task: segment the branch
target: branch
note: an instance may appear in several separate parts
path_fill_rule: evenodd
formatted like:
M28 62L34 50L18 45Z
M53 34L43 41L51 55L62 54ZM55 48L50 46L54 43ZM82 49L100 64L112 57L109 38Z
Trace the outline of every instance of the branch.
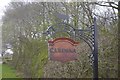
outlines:
M108 3L113 4L117 6L119 5L114 2L105 2Z
M109 1L109 6L113 8L117 9L119 8L114 6L111 4L115 4L110 2Z
M115 9L117 9L119 8L111 5L113 4L109 3L109 5L100 4L96 2L95 3L95 4L100 6L111 7Z

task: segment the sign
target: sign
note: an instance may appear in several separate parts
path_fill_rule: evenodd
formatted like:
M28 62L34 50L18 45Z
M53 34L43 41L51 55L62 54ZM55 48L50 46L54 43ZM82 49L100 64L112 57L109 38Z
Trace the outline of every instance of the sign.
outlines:
M64 62L72 61L73 60L77 60L78 55L76 51L76 47L79 43L80 42L75 42L75 41L69 38L56 38L56 39L52 41L48 41L48 46L49 56L50 60Z

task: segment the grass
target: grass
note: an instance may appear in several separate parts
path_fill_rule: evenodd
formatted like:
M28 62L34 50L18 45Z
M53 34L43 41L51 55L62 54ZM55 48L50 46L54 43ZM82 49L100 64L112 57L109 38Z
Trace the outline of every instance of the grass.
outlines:
M2 74L2 79L3 78L20 78L16 75L16 71L10 66L6 64L0 64L0 68L2 68L0 71L0 76ZM1 77L0 77L0 78L1 78Z
M2 77L2 64L0 64L0 80Z

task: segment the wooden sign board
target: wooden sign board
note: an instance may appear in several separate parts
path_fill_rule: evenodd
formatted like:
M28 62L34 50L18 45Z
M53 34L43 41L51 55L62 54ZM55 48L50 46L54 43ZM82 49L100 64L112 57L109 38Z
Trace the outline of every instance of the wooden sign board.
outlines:
M80 42L75 42L75 41L69 38L56 38L56 39L52 41L48 41L48 46L49 56L50 60L64 62L72 61L73 60L77 60L78 55L76 51L76 47L79 43Z

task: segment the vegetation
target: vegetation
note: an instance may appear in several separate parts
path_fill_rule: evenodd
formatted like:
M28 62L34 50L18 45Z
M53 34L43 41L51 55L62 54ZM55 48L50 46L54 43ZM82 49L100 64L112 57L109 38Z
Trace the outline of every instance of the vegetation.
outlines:
M0 65L0 80L2 77L2 65Z
M118 4L115 2L96 2L98 3L90 2L72 2L68 3L64 2L17 2L11 2L7 8L6 7L5 15L2 19L3 23L2 27L3 49L4 50L7 43L11 44L13 48L14 53L13 56L13 60L8 64L12 66L13 66L16 70L22 72L24 76L22 77L29 78L48 78L53 77L62 78L60 77L69 78L92 78L93 76L92 67L88 55L91 54L90 50L86 43L81 40L83 39L78 39L81 43L78 48L79 55L79 59L77 62L73 61L66 63L62 63L48 60L47 41L54 38L64 36L69 36L58 32L56 36L43 35L43 32L50 26L60 22L65 22L70 24L71 25L75 28L82 28L82 29L86 28L91 25L93 25L93 16L96 16L97 20L97 24L99 33L98 35L99 53L98 52L99 58L98 56L99 62L99 77L102 78L117 78L118 72L118 43L117 45L118 39L117 35L119 25L117 25L118 19ZM60 15L63 15L67 17L60 17ZM16 77L12 73L12 77ZM7 67L5 64L3 68ZM3 75L5 75L4 72Z
M17 72L10 66L6 64L1 64L0 66L2 66L2 78L20 78L17 74Z

